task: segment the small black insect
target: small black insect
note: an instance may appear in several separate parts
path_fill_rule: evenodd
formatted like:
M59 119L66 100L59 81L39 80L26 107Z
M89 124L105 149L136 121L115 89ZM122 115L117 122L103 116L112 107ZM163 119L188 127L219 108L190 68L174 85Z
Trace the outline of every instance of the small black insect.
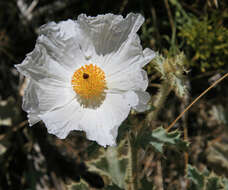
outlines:
M83 73L83 77L84 79L88 79L89 78L89 74L85 73Z

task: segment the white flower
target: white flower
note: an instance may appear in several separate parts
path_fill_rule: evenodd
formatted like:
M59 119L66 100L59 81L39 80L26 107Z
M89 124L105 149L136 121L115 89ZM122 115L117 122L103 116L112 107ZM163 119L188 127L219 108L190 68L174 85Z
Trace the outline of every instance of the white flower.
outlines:
M28 113L28 118L30 127L41 120L45 123L49 133L53 134L60 138L66 138L70 131L75 130L81 130L85 131L88 139L96 141L101 145L115 145L115 141L119 125L125 120L132 108L138 111L144 111L148 102L150 97L146 90L148 83L147 73L142 69L155 55L153 51L147 48L143 50L140 44L140 39L136 33L144 21L144 18L139 14L129 13L125 19L121 16L111 14L99 15L96 17L88 17L83 14L79 15L77 20L69 20L58 23L52 22L41 27L35 48L26 58L22 63L16 66L17 70L30 79L24 95L22 108Z

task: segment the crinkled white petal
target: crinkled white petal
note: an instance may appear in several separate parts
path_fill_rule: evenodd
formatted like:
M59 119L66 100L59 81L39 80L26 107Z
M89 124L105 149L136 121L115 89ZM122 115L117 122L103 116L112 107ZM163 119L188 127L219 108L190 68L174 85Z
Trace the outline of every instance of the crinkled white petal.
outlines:
M86 58L83 51L82 52L81 44L83 40L83 37L78 30L78 25L75 21L69 20L65 21L64 21L57 24L53 22L47 24L41 27L40 31L40 35L37 40L37 44L44 46L47 52L51 58L55 60L63 67L67 70L71 70L81 66L87 63L85 58Z
M117 74L116 74L110 78L107 79L107 85L110 90L111 91L115 89L115 90L124 91L134 90L137 91L145 91L148 85L148 80L147 73L142 69L137 69L133 70L134 69L125 72L121 72Z
M37 114L32 113L28 113L27 117L28 117L29 126L32 126L39 122L41 120L37 115Z
M79 42L84 52L91 60L93 63L96 59L99 62L95 63L103 68L106 72L107 69L107 76L115 72L125 69L130 65L134 63L136 65L140 64L142 67L150 61L154 56L154 52L148 48L143 51L140 42L138 35L136 33L144 21L144 18L139 14L130 13L124 18L120 15L107 14L103 15L99 15L96 17L88 17L84 14L79 15L77 21L78 35L84 36L79 39ZM80 42L80 39L84 40Z
M39 105L37 96L36 91L36 89L33 81L31 80L29 80L26 88L24 94L23 98L23 102L22 106L23 110L27 112L28 113L28 117L29 125L31 126L35 124L40 121L40 118L36 115L38 115L40 111L39 110Z
M156 54L154 51L148 48L147 48L143 50L143 57L144 59L141 63L141 67L143 67L147 64L154 58L155 58Z
M131 106L136 105L134 92L129 92L123 95L117 94L107 94L105 101L98 109L92 109L82 108L75 99L63 107L50 111L40 115L39 116L44 122L47 127L49 133L53 134L60 138L64 138L73 130L81 130L85 131L88 139L97 141L97 143L103 146L111 145L112 146L116 144L115 140L117 135L118 128L123 121L128 115L130 111Z
M100 145L104 146L108 145L113 146L117 143L115 141L116 139L118 128L123 121L125 120L129 113L130 112L131 104L136 104L135 99L136 98L132 99L133 94L132 96L131 92L123 95L119 94L107 94L107 96L104 102L99 108L95 110L91 109L86 109L85 108L83 117L80 123L81 128L86 131L87 138L91 140L97 141Z
M57 81L53 79L44 79L39 81L41 82L37 82L31 79L26 89L23 99L23 103L22 108L28 113L28 117L30 126L34 125L36 123L40 120L38 115L46 112L63 106L71 101L75 98L75 94L71 87L64 86L58 81Z
M121 45L132 33L136 33L144 21L144 18L139 14L137 14L129 13L126 18L124 18L120 15L107 14L103 15L99 15L96 17L91 17L87 16L84 14L79 15L78 18L77 22L79 26L82 31L82 36L83 34L90 44L90 45L94 47L96 54L100 55L104 55L117 51Z
M69 134L70 131L75 130L81 130L81 128L79 126L80 121L82 117L84 114L83 110L79 104L76 100L73 100L67 104L63 107L53 110L50 111L43 114L41 114L38 116L42 119L46 126L49 133L53 134L62 139L67 137L66 136Z
M38 100L39 102L39 108L41 112L44 112L55 109L59 107L61 107L68 103L74 99L75 99L75 93L72 88L70 85L70 87L59 85L59 83L57 81L50 79L38 83L37 85L38 87L36 91Z
M113 75L128 71L130 70L139 69L141 68L151 61L155 56L154 52L148 48L144 50L142 48L140 42L140 40L137 34L132 34L121 46L118 51L104 57L104 59L102 67L107 74L107 78L112 77L113 77Z
M45 35L51 39L52 39L54 43L55 41L57 44L59 40L64 41L70 40L76 36L77 34L75 30L75 21L69 19L65 21L62 21L57 24L55 22L51 22L40 27L39 31L39 35Z
M37 81L38 81L45 78L53 78L65 83L66 83L70 80L69 76L70 72L66 70L56 61L51 58L48 54L46 48L38 44L37 44L35 48L32 52L28 54L25 60L20 64L16 65L17 70L27 77L31 78Z
M134 107L138 105L140 100L139 101L139 96L134 92L136 91L128 91L122 94L124 99L125 99L126 102L127 100L128 105L132 107Z
M127 91L131 90L136 91L145 91L148 85L148 80L147 73L141 68L148 63L153 59L155 55L153 51L147 48L148 49L143 50L140 44L139 38L136 34L132 34L121 46L118 51L109 56L109 58L104 61L103 69L105 70L106 76L107 85L110 91ZM140 105L134 108L139 111L146 110L146 105Z
M61 22L58 24L52 22L45 25L40 28L40 35L37 40L35 48L32 52L28 54L26 58L22 63L23 64L16 65L17 69L23 74L36 80L43 78L47 78L51 77L56 78L60 78L63 80L69 80L69 77L72 77L72 72L83 65L87 64L85 57L83 53L80 45L78 42L78 38L82 37L81 35L77 35L75 30L77 24L71 20Z
M133 110L134 109L139 112L142 112L148 110L148 105L147 105L150 99L150 94L148 92L142 91L135 91L136 95L137 95L138 99L139 100L137 105L133 106Z

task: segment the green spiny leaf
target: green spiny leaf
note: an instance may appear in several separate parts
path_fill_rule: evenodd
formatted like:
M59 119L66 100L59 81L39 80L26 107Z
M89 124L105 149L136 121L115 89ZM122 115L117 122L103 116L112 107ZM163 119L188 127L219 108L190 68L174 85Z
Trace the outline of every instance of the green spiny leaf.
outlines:
M203 189L204 185L204 175L198 171L195 167L193 167L190 165L188 165L188 169L187 174L188 178L192 180L195 185L197 190L199 190Z
M224 188L223 186L224 190L228 190L228 179L227 178L223 178L222 181L222 182L224 186Z
M146 143L151 144L157 151L162 153L163 152L163 148L165 144L169 145L173 145L177 146L179 150L186 151L189 145L189 143L181 139L181 133L178 131L177 130L172 132L168 132L162 127L160 127L152 131L152 133L148 136L147 134L147 138L145 135L145 138L141 139L141 141L150 141L148 142L143 142Z
M188 165L188 174L187 176L193 183L190 189L203 190L221 190L228 189L228 180L225 178L218 176L212 172L210 173L207 169L203 172L199 172L196 168L190 165Z
M108 147L99 158L95 160L91 160L87 165L89 166L89 170L97 173L102 176L106 176L112 183L109 184L114 184L118 187L124 189L126 180L127 180L129 167L129 154L128 150L124 151L126 143L125 142L121 142L118 147Z
M209 176L206 186L206 190L218 190L222 189L221 190L223 189L223 185L221 181L221 178L218 177L214 175L210 177Z

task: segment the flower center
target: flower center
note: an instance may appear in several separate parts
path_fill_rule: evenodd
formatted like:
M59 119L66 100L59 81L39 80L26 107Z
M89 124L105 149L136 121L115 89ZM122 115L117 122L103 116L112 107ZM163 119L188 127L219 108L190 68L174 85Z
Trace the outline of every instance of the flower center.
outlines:
M93 107L91 108L97 107L102 103L105 97L105 89L107 89L106 85L105 74L103 70L97 66L92 64L90 64L81 67L75 71L72 77L71 83L74 91L76 92L79 102L85 107Z

